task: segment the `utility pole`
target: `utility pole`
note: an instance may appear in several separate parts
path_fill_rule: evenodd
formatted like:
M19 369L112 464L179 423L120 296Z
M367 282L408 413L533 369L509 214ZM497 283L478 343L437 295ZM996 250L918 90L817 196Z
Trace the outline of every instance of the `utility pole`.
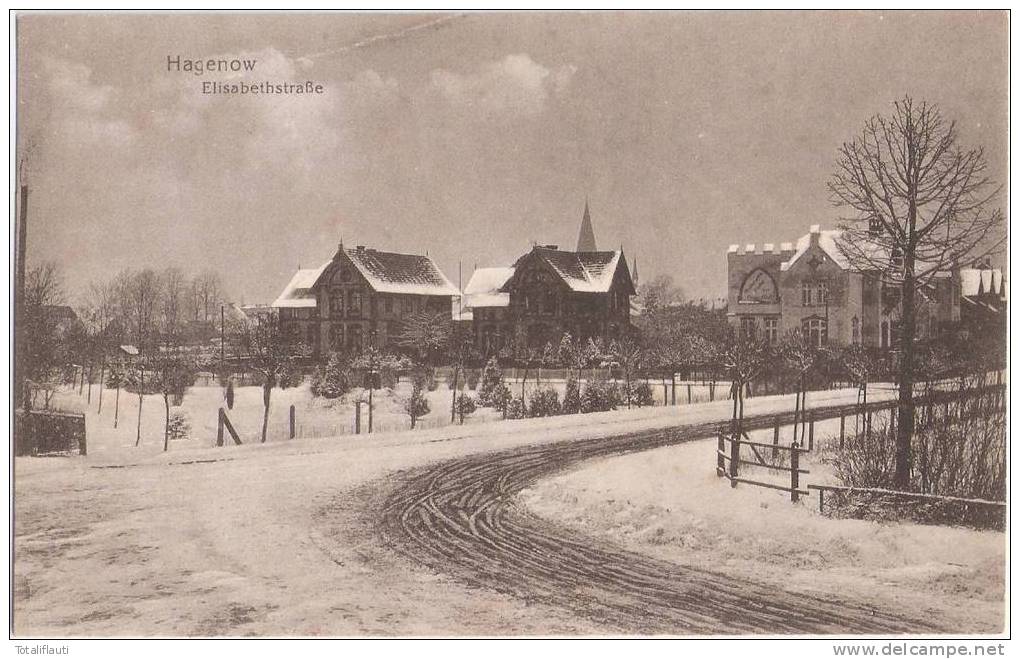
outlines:
M15 320L14 324L15 342L15 387L14 396L16 408L24 404L25 384L25 352L24 327L18 325L24 322L26 279L26 263L28 188L23 182L20 188L20 210L18 222L18 240L16 260Z

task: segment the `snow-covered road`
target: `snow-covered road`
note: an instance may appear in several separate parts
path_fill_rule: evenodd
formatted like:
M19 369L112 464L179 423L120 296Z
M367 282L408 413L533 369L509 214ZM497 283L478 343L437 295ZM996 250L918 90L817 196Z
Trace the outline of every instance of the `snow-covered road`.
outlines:
M15 631L17 635L184 635L551 634L617 632L624 628L581 615L554 599L520 598L408 560L382 544L376 530L375 497L405 481L399 470L413 470L458 458L525 446L592 439L726 419L730 411L727 400L710 404L525 420L337 440L305 440L254 446L196 449L149 457L119 468L82 459L18 459L15 482ZM747 401L747 415L790 409L793 397L764 397ZM853 402L856 391L813 393L812 406Z

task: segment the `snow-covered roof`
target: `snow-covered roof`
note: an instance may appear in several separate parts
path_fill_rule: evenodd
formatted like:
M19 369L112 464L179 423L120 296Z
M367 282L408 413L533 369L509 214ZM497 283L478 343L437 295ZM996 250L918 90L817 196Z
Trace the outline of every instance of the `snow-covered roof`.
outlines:
M509 305L509 293L500 292L501 288L513 275L516 270L512 267L491 267L475 269L464 291L464 308L491 307L505 307Z
M818 247L842 269L848 269L850 263L837 247L837 240L841 234L841 230L820 230L819 225L811 225L811 231L797 240L795 253L785 262L781 264L781 270L786 271L801 257L807 252L811 244L812 234L818 234ZM789 243L784 243L784 247Z
M460 294L459 290L449 281L436 264L429 256L385 252L374 249L360 247L355 249L344 249L347 256L376 292L413 295L456 296Z
M329 261L318 268L312 269L301 269L297 271L278 298L270 305L275 308L315 308L317 304L315 295L312 289L318 278L329 264Z
M545 247L534 247L531 253L536 253L547 262L573 291L591 293L604 293L609 291L622 256L622 251L571 252Z
M964 297L990 294L998 296L1005 297L1006 283L999 268L964 268L960 270L961 284L961 293Z

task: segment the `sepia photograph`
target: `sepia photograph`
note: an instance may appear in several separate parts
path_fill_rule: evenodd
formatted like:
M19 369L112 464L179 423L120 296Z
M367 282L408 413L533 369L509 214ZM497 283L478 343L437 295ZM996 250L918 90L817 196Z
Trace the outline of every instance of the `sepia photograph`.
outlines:
M81 639L448 639L673 638L688 642L782 639L793 657L817 640L814 655L1004 655L1010 633L1008 386L1010 10L395 11L11 11L10 640L20 654L60 654Z

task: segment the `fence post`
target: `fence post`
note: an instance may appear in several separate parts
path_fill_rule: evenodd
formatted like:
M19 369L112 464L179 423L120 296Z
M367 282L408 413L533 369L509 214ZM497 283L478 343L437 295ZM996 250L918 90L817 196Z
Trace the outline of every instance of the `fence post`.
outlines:
M738 477L739 473L740 443L739 437L736 436L730 439L730 481L731 487L735 488L738 484L734 479Z
M355 402L355 434L360 434L361 420L361 400Z
M224 425L223 420L224 412L222 406L218 410L217 436L216 445L218 447L223 447L223 427Z
M689 382L687 385L687 394L688 404L692 404L692 386Z
M809 426L808 449L809 451L813 451L814 439L815 417L815 413L813 410L810 414Z
M890 433L892 437L896 437L896 426L897 418L896 420L898 410L895 408L890 408L890 418L889 422L890 428ZM915 424L916 422L916 415L915 417Z
M772 458L774 459L778 458L778 447L780 439L780 425L777 419L774 429L773 443L774 447L772 451Z
M841 412L840 419L840 441L839 446L841 450L844 448L845 434L845 414Z
M725 437L723 433L718 434L717 457L717 476L722 478L725 474Z
M872 424L872 412L868 411L866 415L866 434L869 438L871 434Z
M799 447L796 441L791 446L791 456L790 460L791 468L791 501L796 504L799 500Z
M289 410L289 435L290 439L295 439L295 405L291 404Z

